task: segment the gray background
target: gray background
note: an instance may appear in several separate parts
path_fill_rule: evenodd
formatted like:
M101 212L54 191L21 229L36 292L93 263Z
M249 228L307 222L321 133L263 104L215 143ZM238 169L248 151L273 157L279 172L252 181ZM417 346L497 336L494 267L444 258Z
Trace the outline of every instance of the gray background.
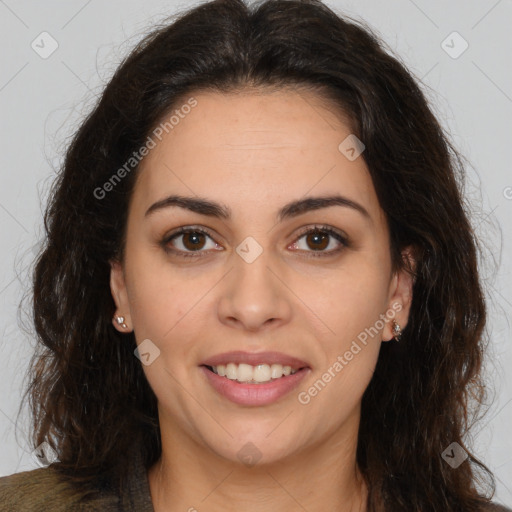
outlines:
M26 441L30 426L27 410L20 416L18 432L15 436L15 422L22 391L27 383L25 374L34 343L29 330L25 333L19 324L20 318L30 330L30 315L17 310L23 293L29 293L31 264L42 232L42 215L48 191L70 137L121 59L152 25L178 10L199 3L154 0L101 2L97 0L39 1L0 0L0 36L1 46L0 93L1 122L0 255L0 476L39 467ZM496 500L512 505L512 373L506 373L512 361L511 327L512 297L510 218L512 214L512 177L509 166L512 129L511 0L453 0L449 2L418 0L364 1L332 0L328 4L339 12L364 20L374 28L420 80L436 114L451 134L456 145L469 161L466 194L473 222L482 241L482 270L486 285L490 313L488 332L491 341L486 371L489 381L489 411L472 432L475 453L495 472L497 483ZM58 44L56 51L48 56L52 42L49 36L39 36L47 31Z

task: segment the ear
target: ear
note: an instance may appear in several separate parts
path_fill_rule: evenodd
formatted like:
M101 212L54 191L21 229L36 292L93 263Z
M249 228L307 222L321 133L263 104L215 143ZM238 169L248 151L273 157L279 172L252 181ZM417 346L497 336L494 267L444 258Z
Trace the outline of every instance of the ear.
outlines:
M113 325L119 332L126 333L130 331L132 327L131 315L126 287L123 265L118 260L111 260L110 263L111 268L110 277L110 285L111 293L116 305L116 313L112 320ZM116 317L122 317L125 319L119 323ZM123 322L127 327L123 327Z
M390 288L390 297L386 314L386 321L382 336L382 341L389 341L393 339L395 335L393 331L393 319L400 327L401 331L403 331L408 322L409 314L412 301L412 292L415 279L413 274L416 268L416 263L413 248L409 246L401 252L405 267L395 273L391 281Z

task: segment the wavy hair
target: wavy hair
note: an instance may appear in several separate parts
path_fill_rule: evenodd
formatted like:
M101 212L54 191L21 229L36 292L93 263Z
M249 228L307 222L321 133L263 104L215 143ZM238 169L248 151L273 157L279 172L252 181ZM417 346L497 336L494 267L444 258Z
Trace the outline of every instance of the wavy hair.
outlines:
M214 0L196 7L162 23L143 38L117 68L94 107L73 136L44 214L45 245L35 264L33 276L33 317L39 345L29 368L30 384L27 390L32 414L34 447L48 441L61 461L54 468L70 479L84 496L92 491L92 481L99 477L112 481L124 478L134 446L141 451L147 468L160 457L161 447L156 398L133 351L136 347L134 334L120 334L111 323L116 308L109 288L110 260L123 260L128 209L137 174L137 166L100 198L97 191L142 147L151 131L186 97L198 91L235 92L251 87L303 87L317 93L350 120L352 132L365 143L364 158L390 229L393 270L406 268L415 274L409 322L399 343L383 343L373 377L363 397L356 459L369 488L368 510L373 512L428 511L476 511L490 499L482 493L495 488L494 478L488 468L472 454L465 442L473 414L485 401L482 371L486 309L478 269L478 244L469 220L462 193L464 162L437 120L413 75L364 23L336 13L317 0L268 0L249 7L241 0ZM454 441L469 453L468 460L454 470L443 459L441 453ZM416 260L414 270L401 257L401 249L412 245Z

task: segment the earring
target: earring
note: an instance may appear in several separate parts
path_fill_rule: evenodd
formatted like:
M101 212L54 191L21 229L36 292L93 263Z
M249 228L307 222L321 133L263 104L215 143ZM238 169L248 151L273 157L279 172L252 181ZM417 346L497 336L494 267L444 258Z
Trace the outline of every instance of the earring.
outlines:
M401 340L401 335L402 335L400 326L394 319L392 324L393 328L394 339L398 342Z
M125 320L123 316L117 316L116 319L117 323L123 327L123 328L127 328L127 326L125 322L123 321Z

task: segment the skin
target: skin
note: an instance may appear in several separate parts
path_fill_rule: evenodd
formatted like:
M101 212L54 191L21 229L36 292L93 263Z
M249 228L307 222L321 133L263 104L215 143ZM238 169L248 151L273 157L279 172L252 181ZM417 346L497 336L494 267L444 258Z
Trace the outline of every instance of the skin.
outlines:
M356 448L362 396L372 377L382 342L394 338L390 319L368 342L307 405L299 403L297 394L311 387L350 347L364 329L375 325L380 316L394 307L402 308L394 317L402 329L407 325L413 281L406 271L392 272L388 226L362 156L351 162L337 147L352 131L343 117L311 91L294 89L266 90L248 89L234 95L200 91L192 95L199 103L144 157L129 208L125 261L111 263L111 288L118 314L124 316L127 329L113 322L122 333L134 329L137 344L149 338L161 354L143 370L158 400L163 456L147 473L155 512L194 511L343 511L364 511L367 488L356 466ZM308 362L311 370L296 390L269 405L256 407L236 405L212 389L199 367L206 358L232 350L284 352ZM188 258L166 253L159 241L178 227L189 226L208 228L213 236L200 238L204 258ZM232 219L218 219L173 206L144 215L149 206L171 194L203 197L231 208ZM367 209L368 217L352 208L337 206L308 211L279 223L275 213L292 200L336 194L349 198ZM331 236L320 251L343 250L318 258L317 242L299 234L299 229L324 223L346 234L350 242L346 247ZM234 249L250 235L264 250L251 264L242 259ZM250 441L262 456L256 465L248 467L236 455ZM193 252L189 237L181 235L166 244L178 250Z

